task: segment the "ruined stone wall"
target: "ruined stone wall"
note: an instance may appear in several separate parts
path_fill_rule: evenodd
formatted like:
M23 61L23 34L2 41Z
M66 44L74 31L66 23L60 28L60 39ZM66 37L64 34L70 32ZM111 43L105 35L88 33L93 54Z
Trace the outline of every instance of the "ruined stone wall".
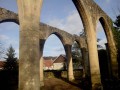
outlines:
M5 22L14 22L18 24L19 24L18 15L15 13L10 11L3 8L0 8L0 23Z
M63 30L59 29L55 27L53 27L49 25L42 23L39 24L40 28L39 33L39 38L42 39L46 40L51 34L55 34L61 41L63 44L63 45L68 44L72 45L75 40L77 40L79 43L81 47L86 47L86 42L85 44L84 38L77 36L75 36ZM14 22L18 24L19 24L19 22L18 15L15 13L11 11L7 10L3 8L0 8L0 23L5 22Z

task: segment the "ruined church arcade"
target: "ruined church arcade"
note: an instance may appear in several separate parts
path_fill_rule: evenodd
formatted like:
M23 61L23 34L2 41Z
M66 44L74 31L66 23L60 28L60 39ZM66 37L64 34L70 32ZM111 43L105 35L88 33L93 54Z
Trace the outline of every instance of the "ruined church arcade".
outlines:
M72 35L64 31L59 29L39 22L40 18L40 11L42 8L42 0L17 0L18 6L18 15L12 12L2 8L0 8L0 23L7 22L15 22L15 23L20 25L20 31L19 29L20 36L20 40L19 59L20 59L19 64L19 90L40 90L40 86L44 85L43 68L43 61L42 57L44 44L46 40L51 34L55 34L60 39L64 46L68 62L68 67L69 65L68 72L68 77L69 81L74 79L73 72L72 62L71 47L74 41L75 41L79 42L80 46L82 49L84 53L83 54L82 52L84 61L86 56L85 52L88 51L89 61L89 65L84 64L86 74L88 74L86 71L88 70L87 66L90 66L90 72L92 87L93 90L95 89L96 85L100 85L101 89L102 87L100 73L99 63L98 56L97 48L96 29L98 21L100 21L104 29L107 38L111 61L111 67L112 75L113 77L117 77L118 73L118 64L117 62L115 42L114 41L112 31L112 25L111 20L97 4L92 0L72 0L78 11L83 23L84 28L86 35L87 42L82 38L81 37Z

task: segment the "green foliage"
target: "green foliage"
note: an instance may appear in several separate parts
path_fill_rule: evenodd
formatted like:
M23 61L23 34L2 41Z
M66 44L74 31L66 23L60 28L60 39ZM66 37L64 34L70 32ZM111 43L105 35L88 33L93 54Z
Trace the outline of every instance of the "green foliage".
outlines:
M73 63L76 63L81 64L82 59L81 52L79 45L78 46L77 42L75 42L72 47L72 53Z
M5 57L6 61L4 68L6 70L18 70L18 66L17 59L15 56L15 51L13 47L11 45L8 49L6 54L7 58L6 59Z
M117 49L120 50L120 16L119 14L116 18L115 22L114 23L115 25L113 29L114 36L116 43Z
M114 23L119 30L120 28L120 16L119 14L116 18L115 22Z
M114 37L116 43L117 51L117 55L118 65L119 67L118 66L119 76L120 78L120 16L119 14L116 18L115 22L114 23L115 25L113 29Z
M114 38L116 42L117 49L120 50L120 32L117 27L114 27L113 31L114 35Z

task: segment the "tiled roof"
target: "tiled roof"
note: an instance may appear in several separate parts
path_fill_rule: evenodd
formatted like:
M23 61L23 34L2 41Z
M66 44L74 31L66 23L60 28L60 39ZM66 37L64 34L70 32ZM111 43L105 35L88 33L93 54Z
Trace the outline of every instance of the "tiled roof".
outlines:
M66 62L66 57L64 55L60 55L59 57L55 59L53 63L61 63Z
M47 67L51 67L53 63L53 61L51 60L44 60L44 66Z
M43 57L45 61L46 60L53 60L57 58L58 57L47 56L49 57Z
M61 63L66 62L66 58L65 55L61 55L58 57L50 57L52 56L47 57L43 57L44 61L43 59L44 63L45 68L46 67L50 67L54 64L52 63Z

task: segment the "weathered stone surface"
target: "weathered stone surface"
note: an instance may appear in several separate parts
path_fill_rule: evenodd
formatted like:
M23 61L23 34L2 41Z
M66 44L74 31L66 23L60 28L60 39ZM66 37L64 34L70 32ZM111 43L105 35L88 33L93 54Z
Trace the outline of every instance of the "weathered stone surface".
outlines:
M42 76L42 70L39 69L39 65L40 65L42 69L42 63L41 65L38 63L43 62L38 60L42 60L42 55L43 51L44 43L48 37L52 34L55 34L60 39L64 46L71 46L75 40L76 41L80 44L80 48L85 48L89 55L89 63L86 67L90 65L92 88L94 90L96 90L96 87L101 86L101 82L99 64L98 58L96 32L96 28L98 21L100 21L103 27L108 41L108 45L110 53L111 62L112 70L112 76L117 77L118 70L118 66L116 56L116 49L114 40L112 32L112 24L111 20L101 8L92 0L72 0L78 11L81 17L86 35L86 41L85 39L78 36L74 36L64 31L39 22L40 18L40 12L42 5L42 1L44 0L16 0L18 1L19 21L18 19L18 15L5 9L1 8L0 9L0 23L5 22L14 22L18 24L20 23L20 54L19 83L19 90L39 90L40 86L39 78L41 77L41 81L43 80ZM70 50L67 50L68 57L69 61L68 65L72 66L71 58L71 54ZM72 68L71 66L68 73L72 76ZM41 75L40 77L39 76L39 70ZM84 59L86 59L85 56Z
M5 22L14 22L18 24L19 24L18 19L18 15L15 13L10 11L3 8L0 8L0 23Z
M77 36L75 36L63 30L59 29L55 27L53 27L43 23L39 23L39 28L40 26L39 31L39 39L42 39L46 40L51 34L55 34L61 41L63 44L63 45L68 44L72 45L74 41L78 41L82 49L82 47L88 48L87 47L86 43L84 39L84 38ZM14 22L18 24L19 24L19 22L18 15L15 13L11 11L7 10L3 8L0 8L0 13L2 13L0 16L0 23L5 22ZM4 9L5 13L2 12Z

